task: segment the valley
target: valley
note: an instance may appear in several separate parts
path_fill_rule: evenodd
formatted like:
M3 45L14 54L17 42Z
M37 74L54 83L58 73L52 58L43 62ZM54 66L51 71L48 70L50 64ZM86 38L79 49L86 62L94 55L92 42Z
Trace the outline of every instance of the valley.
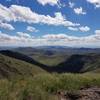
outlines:
M82 51L78 48L79 49L74 48L80 53L76 53L73 49L72 52L70 47L70 52L71 53L67 52L69 48L61 47L63 48L57 47L53 48L49 47L40 47L36 48L26 47L20 48L15 48L5 49L0 51L0 100L15 100L13 99L20 100L59 100L59 98L63 98L66 100L83 100L80 98L86 98L83 96L81 97L79 96L84 94L83 90L87 91L89 88L90 94L86 96L89 98L94 98L96 97L91 97L91 90L94 90L95 87L97 89L94 91L95 96L96 95L100 95L95 92L95 91L99 90L100 86L100 56L99 49L82 49ZM97 100L99 100L99 96L98 96Z

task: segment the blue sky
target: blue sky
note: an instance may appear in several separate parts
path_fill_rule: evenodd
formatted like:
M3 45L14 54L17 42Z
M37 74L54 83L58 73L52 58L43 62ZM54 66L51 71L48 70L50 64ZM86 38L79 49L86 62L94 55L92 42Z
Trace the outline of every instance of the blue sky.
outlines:
M100 0L0 0L0 45L19 46L28 46L47 45L57 45L84 47L100 47Z

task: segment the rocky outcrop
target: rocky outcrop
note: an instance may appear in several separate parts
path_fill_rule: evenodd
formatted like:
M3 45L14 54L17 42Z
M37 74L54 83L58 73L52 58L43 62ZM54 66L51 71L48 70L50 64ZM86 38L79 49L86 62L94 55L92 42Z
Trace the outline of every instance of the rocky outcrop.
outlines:
M73 92L66 92L68 91L62 92L62 91L57 93L58 99L59 100L100 100L100 88L94 87L91 88L79 90L76 92L77 91Z

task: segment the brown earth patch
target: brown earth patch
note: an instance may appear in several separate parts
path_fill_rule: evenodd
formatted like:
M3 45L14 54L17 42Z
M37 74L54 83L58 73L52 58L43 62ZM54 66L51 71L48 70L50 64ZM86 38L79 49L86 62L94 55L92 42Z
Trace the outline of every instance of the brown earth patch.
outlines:
M59 100L100 100L100 88L96 87L90 87L92 88L83 89L76 91L72 92L64 91L60 91L57 93L58 99Z

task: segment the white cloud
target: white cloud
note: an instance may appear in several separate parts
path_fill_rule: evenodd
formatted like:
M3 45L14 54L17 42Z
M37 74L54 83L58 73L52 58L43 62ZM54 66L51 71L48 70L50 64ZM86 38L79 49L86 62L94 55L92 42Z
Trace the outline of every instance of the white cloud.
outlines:
M84 9L81 7L79 8L74 8L74 12L79 15L82 14L82 15L86 14L86 12L82 10Z
M95 31L95 33L91 35L83 37L72 36L65 34L48 34L44 35L41 37L35 37L30 35L26 33L20 32L16 33L18 34L14 36L12 36L1 32L0 35L0 46L5 46L3 45L9 46L7 45L14 46L42 46L47 45L45 46L50 45L57 45L66 46L70 46L81 47L79 46L87 47L91 46L91 47L95 46L93 47L100 47L100 35L99 31Z
M100 44L100 33L99 35L95 34L83 37L71 36L64 34L47 34L49 35L45 35L42 37L46 39L47 42L48 40L47 44L50 45L54 45L52 44L56 45L60 45L63 46L61 45L68 46L73 46L77 47L81 46L82 47L83 46L84 47L88 46L87 47L91 46L94 47L92 46L97 47L95 46L100 47L99 42Z
M17 32L17 35L22 38L31 38L31 35L27 34L29 33Z
M58 0L37 0L38 2L44 6L44 5L48 4L52 6L53 6L58 4Z
M15 20L15 16L14 15L10 9L6 7L1 4L0 5L0 21L9 21L7 22L14 20Z
M100 35L100 30L95 30L95 34L97 35Z
M90 30L90 27L86 26L82 26L80 27L68 27L69 30L73 31L77 31L86 32Z
M62 12L56 12L55 15L56 18L60 20L66 20L65 17L60 13Z
M99 8L100 6L100 0L87 0L89 3L94 4L96 8Z
M48 39L63 39L67 38L67 35L65 34L47 34L43 36L43 38Z
M9 22L12 21L16 22L17 21L22 22L26 22L30 24L33 23L37 23L41 24L39 23L45 24L59 26L57 25L67 26L65 27L70 26L78 26L81 24L77 23L74 23L70 21L69 21L64 17L63 16L60 12L55 13L55 17L52 17L48 15L45 16L45 15L38 14L32 11L30 8L22 6L14 5L12 5L8 8L0 4L0 20L3 21Z
M11 24L0 22L0 28L3 28L9 30L14 30L15 29Z
M11 42L15 44L16 40L17 42L18 40L17 36L11 36L7 34L0 32L0 43L1 45L5 43L6 45L6 46L11 43Z
M37 32L40 31L35 28L36 27L28 26L27 26L27 31L32 32Z
M74 27L68 27L68 29L74 31L78 31L78 28Z
M72 8L76 5L72 2L69 2L69 7Z
M80 27L79 26L79 30L83 32L86 32L90 30L91 29L87 26L83 27L84 26Z

